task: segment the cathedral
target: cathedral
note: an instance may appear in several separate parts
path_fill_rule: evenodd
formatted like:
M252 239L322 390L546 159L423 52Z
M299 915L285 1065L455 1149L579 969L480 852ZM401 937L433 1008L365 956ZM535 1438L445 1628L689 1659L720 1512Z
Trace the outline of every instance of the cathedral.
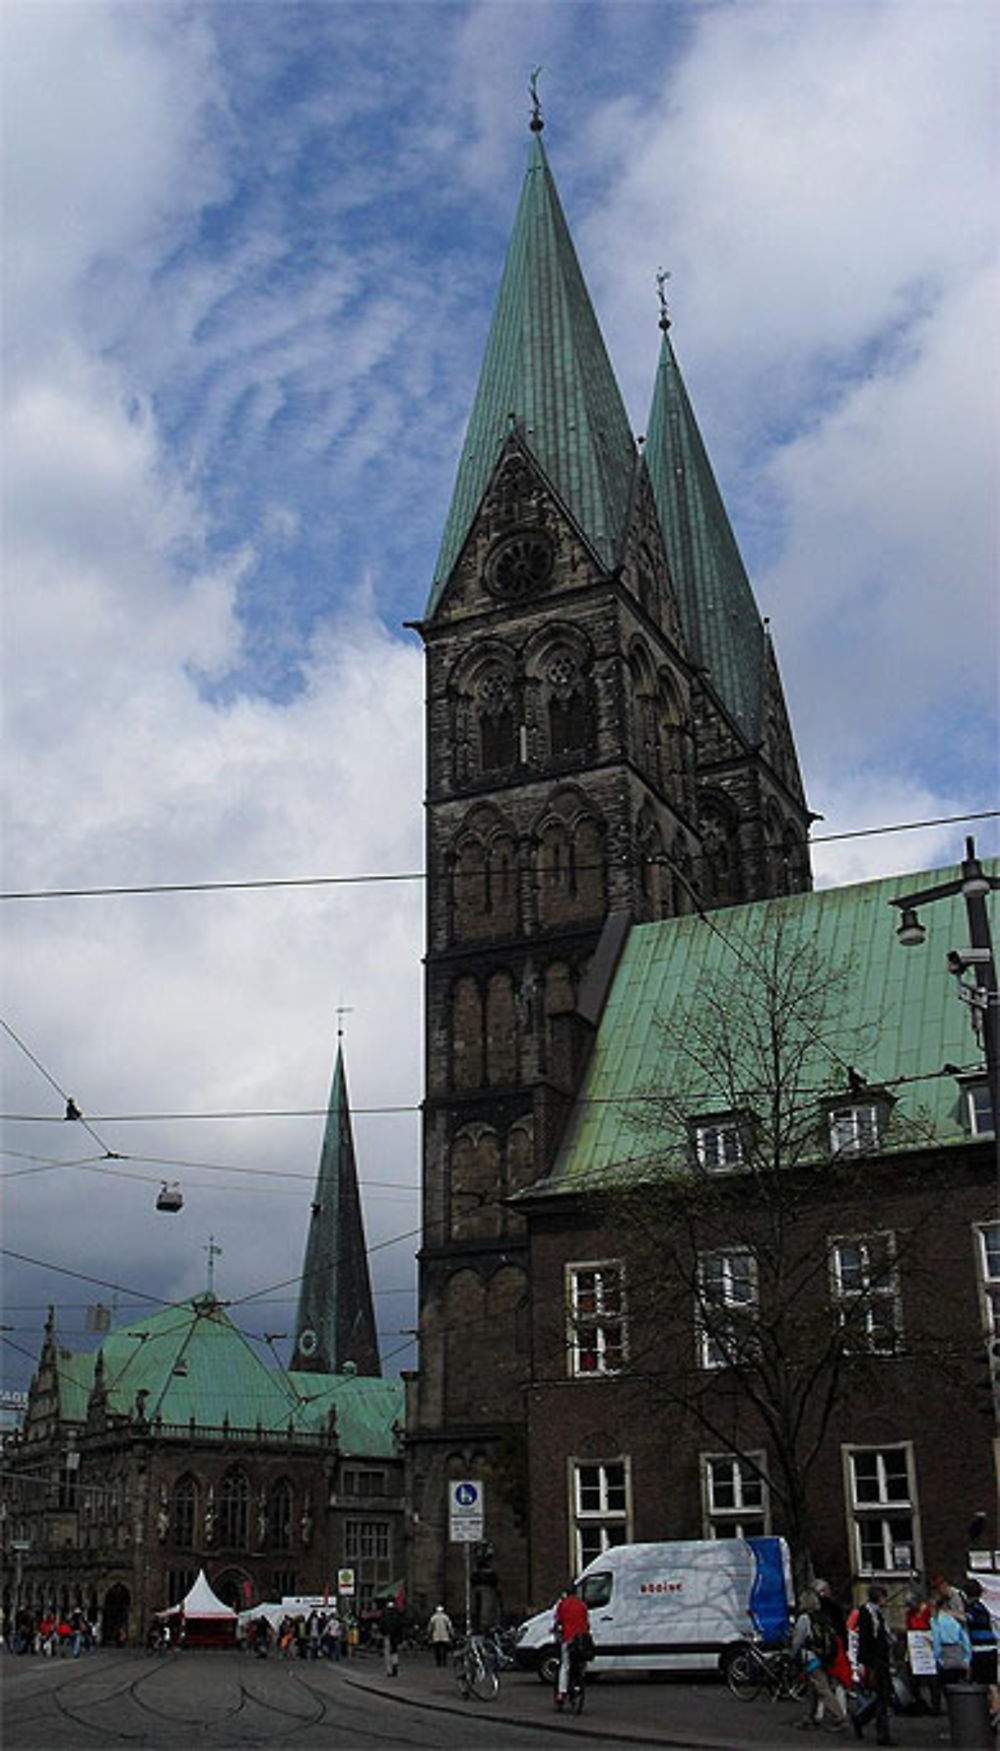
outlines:
M848 952L861 916L889 933L896 886L837 906L811 891L807 805L771 637L759 612L679 368L661 289L660 349L644 439L633 435L557 193L536 108L527 167L429 597L418 630L425 646L427 901L422 1247L419 1262L420 1370L409 1382L407 1432L411 1591L416 1606L461 1605L463 1550L449 1539L447 1502L456 1479L481 1480L487 1512L472 1571L481 1616L541 1606L607 1542L798 1528L765 1481L772 1462L765 1428L738 1429L731 1393L722 1396L712 1441L701 1440L687 1412L653 1411L649 1385L627 1363L640 1354L640 1298L615 1206L603 1195L609 1176L646 1147L610 1123L623 1099L648 1099L671 1073L649 1050L679 1004L708 975L711 945L774 933ZM901 1034L885 1029L885 1049L846 1077L845 1038L810 1085L817 1136L885 1148ZM979 1237L967 1250L966 1315L979 1331L990 1207L979 1178L987 1162L965 1084L954 1084L943 1121L951 1147L972 1150L960 1220ZM700 1164L728 1171L749 1147L748 1094L707 1088L691 1095ZM858 1500L822 1528L818 1547L841 1579L874 1572L860 1553ZM918 1539L908 1470L896 1518L898 1563L913 1566ZM723 1300L735 1298L750 1243L714 1254ZM912 1447L891 1421L868 1432L875 1468ZM606 1146L595 1171L587 1154L603 1103ZM862 1026L872 990L863 980L855 987L852 1020ZM842 1429L830 1464L855 1478ZM878 1504L889 1563L891 1497ZM697 1355L697 1330L680 1340L683 1359ZM712 1479L731 1508L710 1512Z

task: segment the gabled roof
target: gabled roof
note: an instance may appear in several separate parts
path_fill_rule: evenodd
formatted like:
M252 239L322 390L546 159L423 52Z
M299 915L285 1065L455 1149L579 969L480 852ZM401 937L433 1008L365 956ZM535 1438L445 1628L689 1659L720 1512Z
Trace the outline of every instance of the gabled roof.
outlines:
M309 1228L297 1316L293 1360L298 1369L339 1374L349 1362L363 1376L378 1376L381 1371L342 1048L338 1048Z
M169 1307L108 1334L102 1343L100 1372L109 1414L133 1417L139 1393L147 1422L159 1417L162 1423L220 1429L227 1421L231 1429L293 1431L320 1436L327 1430L330 1409L336 1411L338 1443L342 1452L388 1457L394 1453L394 1425L404 1417L403 1383L347 1374L293 1373L266 1364L214 1296L206 1295ZM81 1361L93 1365L94 1357L68 1358L65 1371L79 1376Z
M425 618L432 616L462 548L508 435L515 428L602 564L610 570L619 560L627 520L636 455L633 437L539 135L536 133L507 257Z
M934 936L920 949L902 949L895 938L898 917L889 900L953 878L954 870L889 878L734 907L707 917L689 916L631 927L599 1024L597 1040L551 1178L536 1189L548 1194L640 1177L645 1167L686 1156L687 1136L680 1115L657 1097L665 1091L681 1095L690 1117L731 1110L733 1082L745 1063L747 1085L753 1077L745 1016L732 1004L722 1043L715 1052L693 1044L684 1024L693 1007L746 984L762 944L780 934L783 959L812 956L834 977L802 1073L801 1100L819 1112L826 1099L850 1100L847 1065L873 1090L886 1086L895 1099L888 1149L957 1143L965 1138L958 1081L945 1065L973 1071L983 1059L946 962L946 950L969 940L962 896L936 902L924 921Z
M764 632L757 605L668 335L664 332L644 454L654 494L686 641L694 660L705 667L720 699L752 746L761 737L764 671Z

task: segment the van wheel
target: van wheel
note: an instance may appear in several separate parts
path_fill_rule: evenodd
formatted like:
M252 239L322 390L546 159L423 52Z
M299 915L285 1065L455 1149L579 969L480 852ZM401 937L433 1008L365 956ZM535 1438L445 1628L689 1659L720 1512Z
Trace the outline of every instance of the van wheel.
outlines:
M541 1682L550 1688L554 1687L558 1676L559 1664L559 1653L553 1649L549 1649L539 1656L537 1667L537 1673Z

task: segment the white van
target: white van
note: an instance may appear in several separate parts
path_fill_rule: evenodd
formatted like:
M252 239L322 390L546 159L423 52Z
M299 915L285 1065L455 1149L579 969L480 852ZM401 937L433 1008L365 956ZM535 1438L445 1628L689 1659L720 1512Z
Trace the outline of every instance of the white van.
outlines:
M588 1610L596 1653L590 1672L722 1670L727 1654L746 1641L781 1642L789 1635L793 1594L788 1547L782 1538L768 1537L622 1545L612 1547L590 1563L576 1584ZM514 1657L521 1668L536 1669L544 1682L553 1682L557 1652L553 1636L553 1607L527 1620L518 1630Z

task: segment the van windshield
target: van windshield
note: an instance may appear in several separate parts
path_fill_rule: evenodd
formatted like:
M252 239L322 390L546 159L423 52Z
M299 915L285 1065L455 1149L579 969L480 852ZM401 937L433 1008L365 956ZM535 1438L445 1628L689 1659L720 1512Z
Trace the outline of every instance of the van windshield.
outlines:
M601 1572L587 1576L580 1585L580 1592L584 1602L588 1608L600 1607L606 1605L611 1600L613 1584L613 1574L609 1572Z

